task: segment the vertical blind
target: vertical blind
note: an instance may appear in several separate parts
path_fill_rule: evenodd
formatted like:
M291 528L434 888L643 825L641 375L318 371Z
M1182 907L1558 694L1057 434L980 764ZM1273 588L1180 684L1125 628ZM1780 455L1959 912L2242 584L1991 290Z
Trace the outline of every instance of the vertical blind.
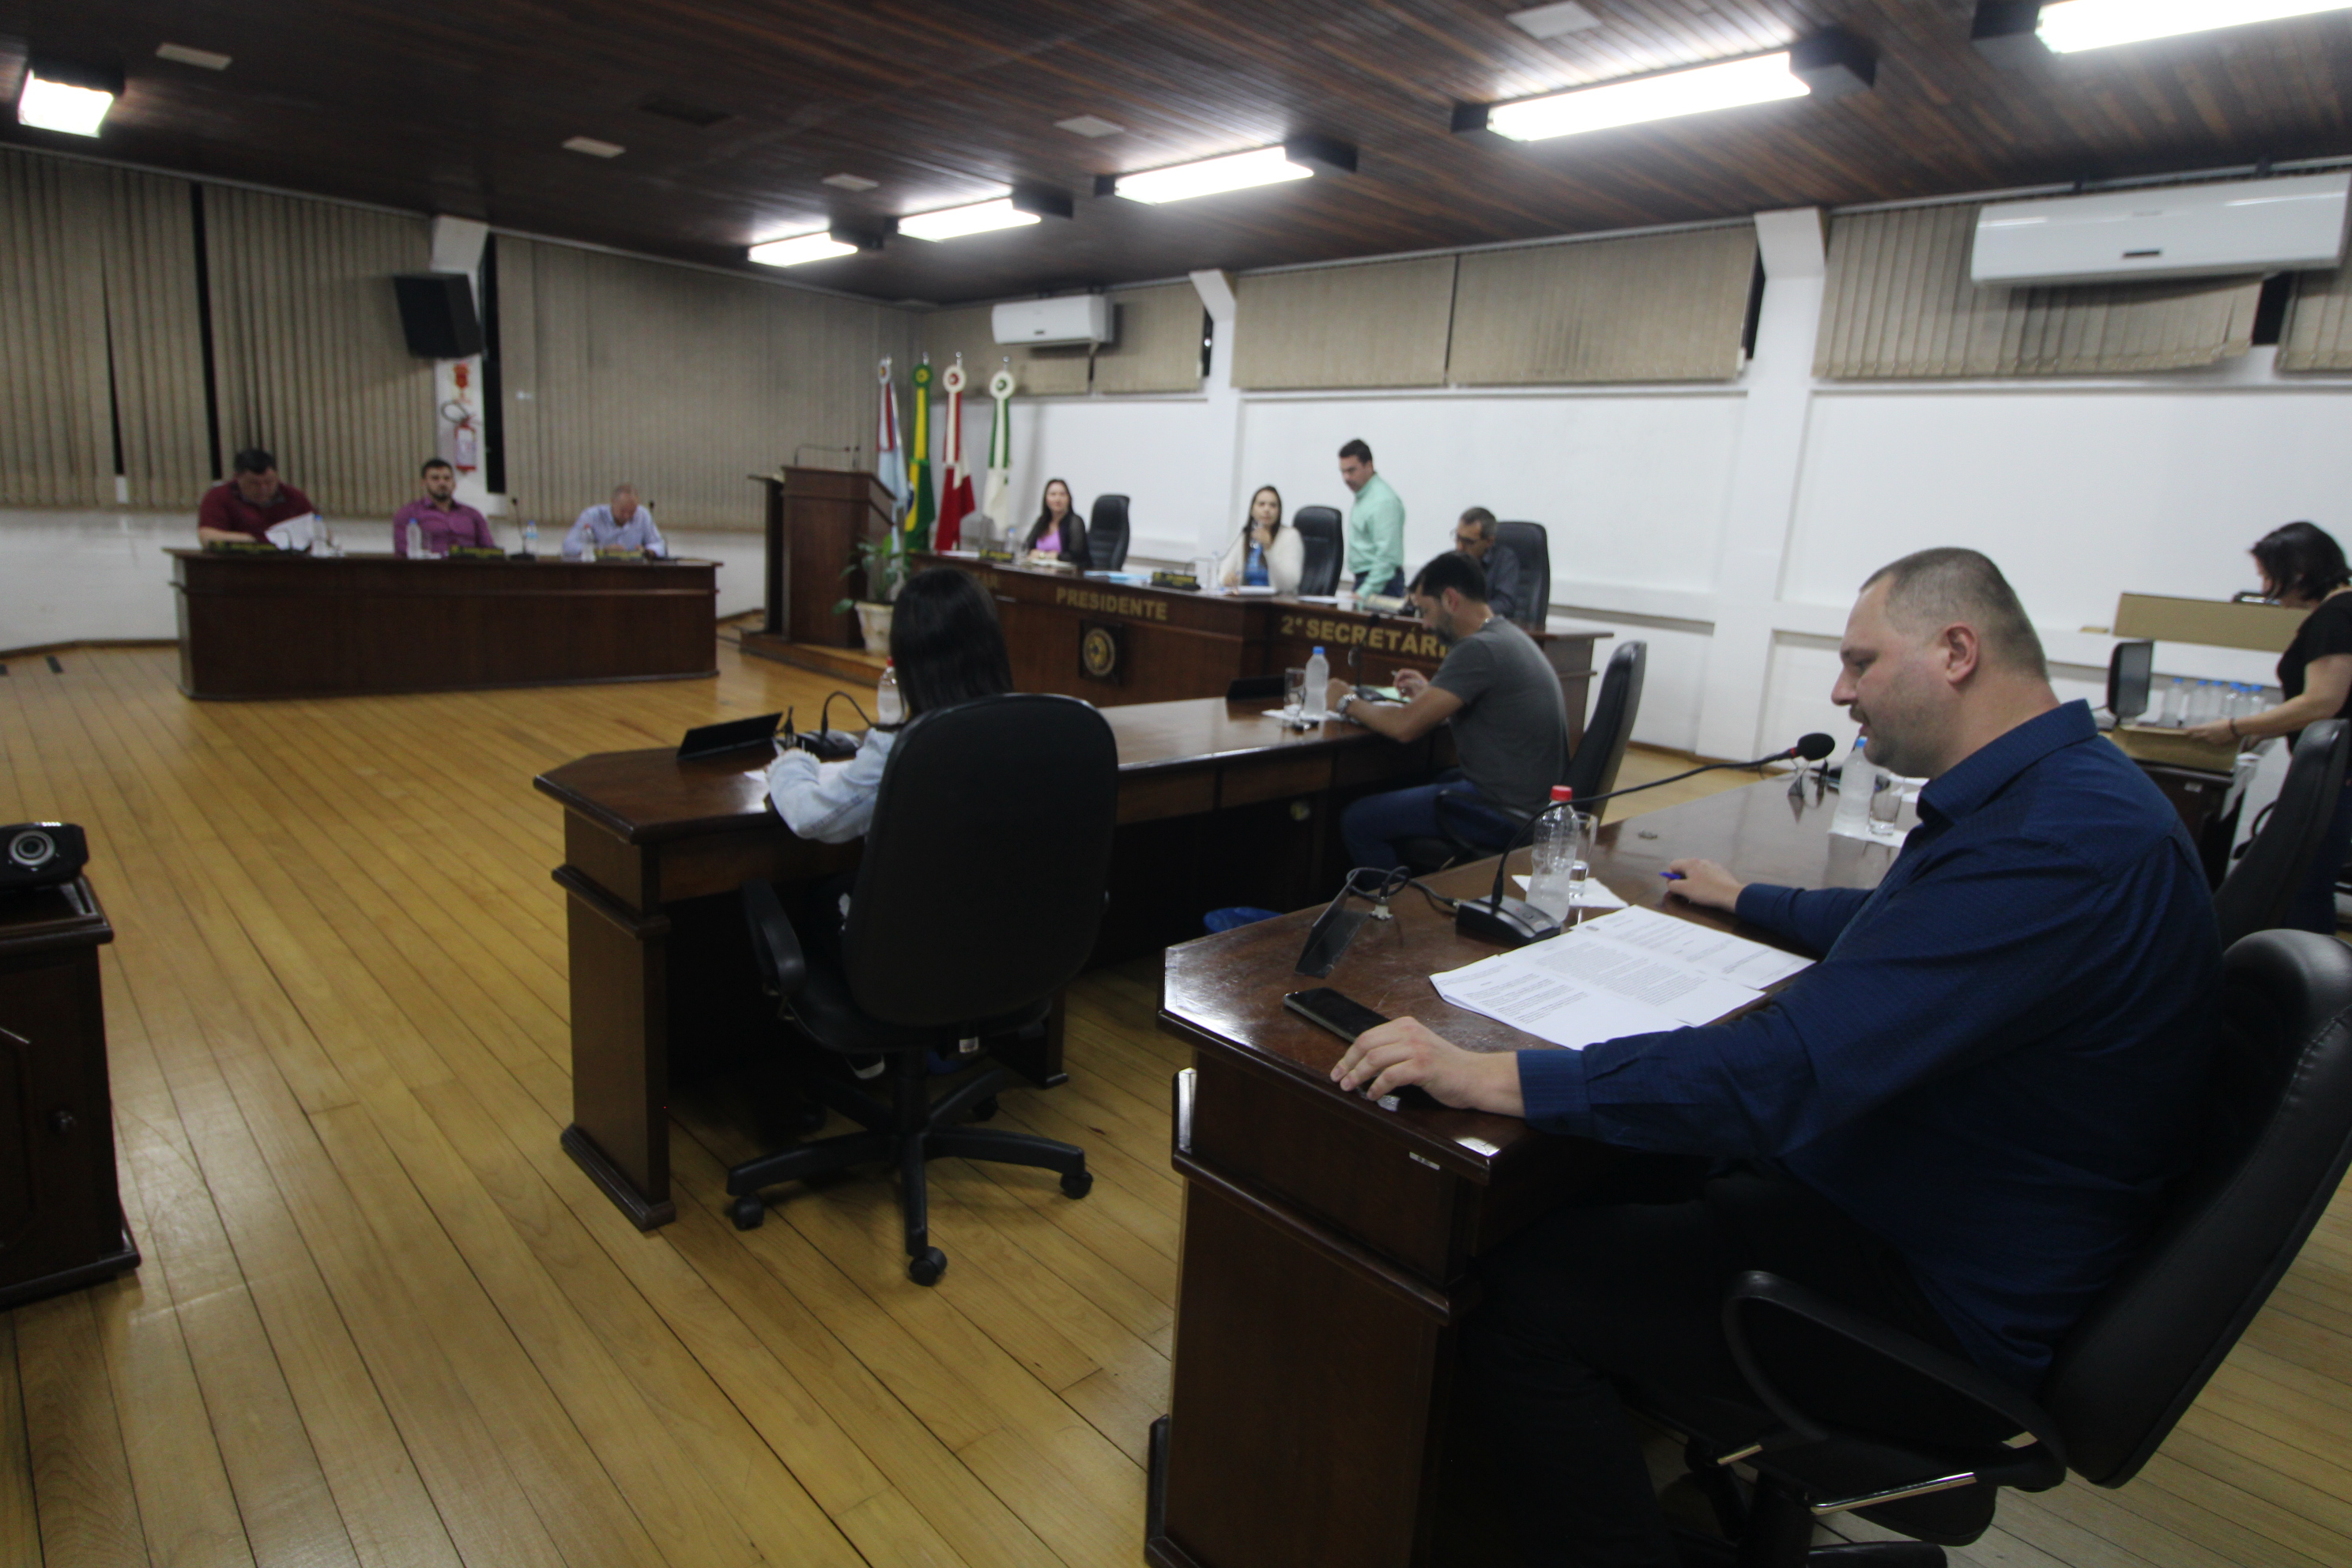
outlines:
M431 363L407 353L390 276L428 268L430 227L425 219L208 184L204 192L223 468L237 449L258 445L274 452L280 473L330 513L388 515L419 492L416 469L436 448Z
M191 188L184 181L121 169L88 169L100 221L108 338L122 464L131 505L193 509L211 483L214 471L206 428L201 321Z
M501 237L497 247L508 485L520 512L550 524L605 499L616 482L633 482L666 525L754 529L761 523L759 491L747 478L793 461L802 447L811 466L866 467L874 456L877 359L888 353L905 366L908 343L904 311L811 291L548 243Z
M2198 366L2248 352L2260 289L2259 278L2026 288L1975 288L1968 275L1978 205L1965 204L1853 215L1832 221L1815 374L1850 378L2021 376L2147 372Z
M1456 258L1445 257L1242 276L1236 281L1237 306L1233 380L1246 391L1428 386L1444 383Z
M1197 291L1189 282L1112 292L1109 298L1116 312L1116 342L1096 350L1094 388L1105 394L1182 393L1199 390L1205 315Z
M1726 380L1738 374L1742 334L1757 257L1756 230L1746 223L1715 229L1466 254L1460 258L1454 300L1448 377L1464 385Z
M2286 318L2282 326L2277 363L2280 371L2352 371L2352 266L2331 270L2297 274Z
M113 461L100 241L89 200L89 170L80 165L0 151L0 504L25 506L89 506L112 500Z

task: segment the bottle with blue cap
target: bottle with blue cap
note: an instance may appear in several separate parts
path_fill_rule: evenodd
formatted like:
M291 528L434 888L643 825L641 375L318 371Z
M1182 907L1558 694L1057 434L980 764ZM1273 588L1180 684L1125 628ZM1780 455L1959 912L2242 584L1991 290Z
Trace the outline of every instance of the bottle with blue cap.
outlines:
M1306 684L1301 705L1301 718L1305 721L1319 722L1326 717L1325 707L1329 679L1328 663L1323 647L1316 646L1306 668Z

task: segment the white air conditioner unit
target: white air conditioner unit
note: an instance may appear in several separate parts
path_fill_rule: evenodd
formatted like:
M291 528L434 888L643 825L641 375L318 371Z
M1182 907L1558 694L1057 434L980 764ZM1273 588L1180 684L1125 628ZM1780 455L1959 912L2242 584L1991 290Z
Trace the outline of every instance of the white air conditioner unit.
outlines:
M1100 344L1112 341L1112 307L1108 298L1098 293L999 304L992 308L993 340L1000 344Z
M2052 199L1988 205L1979 214L1975 232L1970 277L1979 287L2099 282L2132 279L2254 273L2336 268L2343 259L2352 171L2322 174L2137 189Z

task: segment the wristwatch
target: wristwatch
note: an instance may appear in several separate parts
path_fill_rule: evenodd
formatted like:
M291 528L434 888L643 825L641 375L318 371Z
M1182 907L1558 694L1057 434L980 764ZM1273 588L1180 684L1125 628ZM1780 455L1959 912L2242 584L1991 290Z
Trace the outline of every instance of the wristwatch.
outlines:
M1359 693L1351 689L1341 697L1334 711L1337 716L1344 719L1348 717L1349 708L1356 700Z

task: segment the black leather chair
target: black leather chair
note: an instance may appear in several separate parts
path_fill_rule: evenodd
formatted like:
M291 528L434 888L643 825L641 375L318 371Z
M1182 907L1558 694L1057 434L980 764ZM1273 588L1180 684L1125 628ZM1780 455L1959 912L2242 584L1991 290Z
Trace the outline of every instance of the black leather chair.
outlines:
M1646 662L1646 643L1633 640L1616 647L1603 674L1601 693L1580 745L1562 769L1561 780L1580 801L1613 789L1639 710ZM1423 875L1496 853L1496 847L1467 837L1468 822L1451 808L1454 792L1440 794L1436 815L1444 837L1405 840L1398 850L1415 875ZM1522 827L1530 815L1489 807Z
M1497 521L1496 543L1511 550L1520 564L1520 604L1515 605L1512 619L1530 629L1541 629L1548 619L1551 581L1547 529L1543 524L1522 521Z
M2340 795L2352 743L2352 723L2335 718L2307 726L2298 739L2280 793L2243 854L2213 895L2216 917L2225 946L2252 932L2279 926L2317 856Z
M2117 723L2126 723L2143 715L2150 705L2154 641L2140 639L2119 642L2111 650L2105 690L2105 708Z
M1069 697L1014 693L920 714L903 731L887 761L838 942L795 931L773 886L755 880L741 890L762 979L792 1028L816 1047L847 1056L881 1054L889 1063L890 1100L875 1100L830 1072L805 1074L806 1091L865 1130L752 1159L729 1171L730 1215L740 1229L761 1223L761 1189L854 1165L887 1162L898 1165L908 1275L920 1284L936 1283L947 1258L929 1242L924 1162L939 1155L1041 1167L1059 1173L1064 1193L1081 1198L1092 1185L1081 1149L1041 1138L957 1124L991 1114L1011 1075L994 1066L931 1100L929 1053L1044 1026L1053 998L1087 962L1104 909L1117 795L1117 752L1109 726L1094 708Z
M1303 562L1298 593L1303 595L1328 595L1335 593L1344 562L1342 518L1337 510L1327 506L1302 506L1294 511L1291 525L1300 535Z
M1106 494L1096 497L1087 526L1087 570L1108 572L1121 570L1127 558L1130 542L1128 495Z
M2037 1397L2030 1397L1968 1363L1768 1273L1743 1275L1725 1301L1726 1333L1760 1407L1746 1430L1716 1429L1649 1390L1627 1389L1629 1402L1689 1436L1694 1471L1734 1545L1685 1539L1685 1562L1719 1559L1744 1568L1792 1568L1808 1562L1874 1568L1937 1568L1944 1545L1967 1545L1991 1523L1999 1487L2047 1490L2072 1472L2106 1489L2127 1484L2157 1450L2287 1269L2352 1163L2352 948L2313 932L2267 930L2229 950L2225 999L2203 1135L2147 1246L2064 1341ZM1890 1380L1919 1392L1942 1415L1901 1436L1833 1429L1805 1413L1815 1391L1779 1377L1769 1345L1790 1333L1841 1338L1878 1358ZM1815 1521L1850 1511L1914 1540L1862 1543L1808 1552ZM1753 1466L1759 1480L1746 1489L1723 1467L1736 1460Z

